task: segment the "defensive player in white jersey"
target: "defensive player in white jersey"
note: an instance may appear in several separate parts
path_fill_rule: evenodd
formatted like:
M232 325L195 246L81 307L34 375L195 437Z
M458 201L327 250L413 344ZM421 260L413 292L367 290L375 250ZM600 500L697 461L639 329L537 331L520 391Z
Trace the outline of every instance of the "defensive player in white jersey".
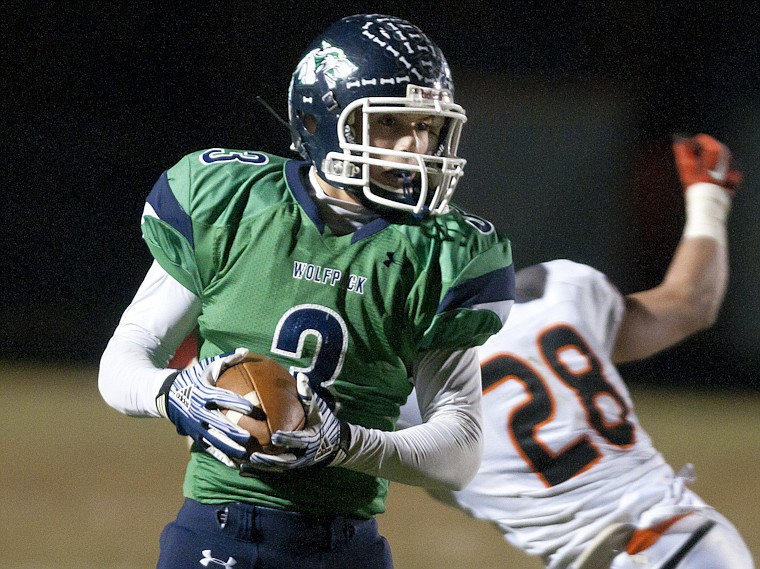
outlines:
M677 475L656 449L637 419L628 389L613 364L646 358L713 324L723 299L727 280L727 243L726 220L733 193L742 176L732 165L729 149L704 133L693 138L675 138L673 150L685 194L687 219L683 235L662 283L650 290L624 296L596 269L566 260L556 260L517 271L517 299L506 326L479 349L482 368L485 454L477 476L464 490L435 496L464 510L475 518L492 521L512 544L530 554L540 556L548 569L750 569L754 565L747 547L733 525L686 486L691 474L688 467ZM414 422L413 410L406 406L402 419Z

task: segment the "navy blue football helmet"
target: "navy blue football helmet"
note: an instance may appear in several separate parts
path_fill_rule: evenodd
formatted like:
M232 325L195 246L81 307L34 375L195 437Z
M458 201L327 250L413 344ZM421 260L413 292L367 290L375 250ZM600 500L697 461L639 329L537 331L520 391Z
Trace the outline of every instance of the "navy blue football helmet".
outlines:
M462 126L466 120L464 109L453 101L453 82L448 64L441 50L417 27L402 18L375 14L360 14L343 18L328 28L307 47L292 77L288 95L289 120L294 149L313 163L319 176L332 185L360 196L370 207L379 206L408 211L418 216L445 214L466 161L456 155ZM409 113L430 116L442 124L436 147L430 155L370 146L369 140L369 115L373 113ZM404 181L403 188L389 188L370 181L370 166L393 168Z

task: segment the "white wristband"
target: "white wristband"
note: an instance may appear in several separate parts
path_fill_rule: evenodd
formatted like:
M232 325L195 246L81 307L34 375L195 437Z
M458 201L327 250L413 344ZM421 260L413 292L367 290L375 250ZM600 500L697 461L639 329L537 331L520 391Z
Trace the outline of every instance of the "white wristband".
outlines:
M727 242L726 223L731 204L731 198L727 190L715 184L701 182L690 185L686 190L685 196L686 206L686 221L683 233L683 238L702 237L713 238L724 246Z

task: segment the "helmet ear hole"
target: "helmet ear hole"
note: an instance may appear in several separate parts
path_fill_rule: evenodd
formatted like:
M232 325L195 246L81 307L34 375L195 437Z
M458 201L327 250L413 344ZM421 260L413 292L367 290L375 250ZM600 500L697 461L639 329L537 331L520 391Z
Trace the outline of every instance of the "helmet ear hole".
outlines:
M317 129L317 121L313 114L308 114L303 117L303 122L304 126L309 133L313 135Z

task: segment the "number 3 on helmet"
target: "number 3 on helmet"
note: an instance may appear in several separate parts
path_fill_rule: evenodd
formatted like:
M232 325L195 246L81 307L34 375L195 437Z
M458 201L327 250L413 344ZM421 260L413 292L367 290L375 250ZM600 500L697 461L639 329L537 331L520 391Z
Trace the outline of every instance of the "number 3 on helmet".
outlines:
M343 18L328 28L307 47L292 77L289 89L289 119L294 149L313 164L319 176L334 186L355 194L368 206L403 210L421 216L445 213L463 170L466 161L456 155L462 126L466 119L464 109L453 101L453 82L448 64L441 50L417 27L405 20L390 16L362 14ZM372 113L402 113L429 117L440 126L436 147L428 154L402 150L391 150L370 145L369 118ZM370 167L393 168L404 181L403 190L382 187L370 179Z

